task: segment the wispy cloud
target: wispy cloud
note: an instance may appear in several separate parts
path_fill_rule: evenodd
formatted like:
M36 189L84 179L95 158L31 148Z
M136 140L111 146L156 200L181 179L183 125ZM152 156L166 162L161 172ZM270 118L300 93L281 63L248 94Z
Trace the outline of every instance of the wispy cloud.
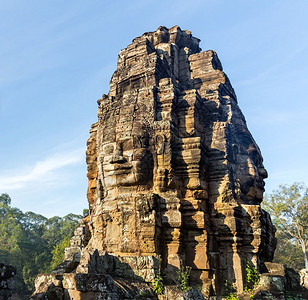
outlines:
M40 183L51 184L56 182L62 179L62 178L57 171L62 170L66 167L72 166L81 162L84 158L84 148L80 148L80 149L57 153L52 155L48 157L43 160L34 162L32 166L25 166L22 170L18 170L7 172L2 171L0 177L0 190L7 191L14 189L19 189L23 188L27 185L35 183ZM16 174L22 174L20 175L4 175L5 173Z
M294 59L295 59L298 54L305 50L308 46L308 44L304 44L293 52L288 55L280 62L271 66L271 67L256 75L255 77L235 83L238 86L243 86L259 82L273 73L279 70L286 65L290 63Z
M306 112L300 113L299 114L296 110L295 112L290 111L290 112L279 111L277 111L276 107L275 109L263 111L258 111L257 114L253 115L252 112L249 116L249 123L254 123L259 124L258 126L267 126L270 124L274 124L277 126L281 126L281 124L285 124L292 121L295 122L301 120L300 118L305 116ZM260 125L260 121L262 121L262 124Z

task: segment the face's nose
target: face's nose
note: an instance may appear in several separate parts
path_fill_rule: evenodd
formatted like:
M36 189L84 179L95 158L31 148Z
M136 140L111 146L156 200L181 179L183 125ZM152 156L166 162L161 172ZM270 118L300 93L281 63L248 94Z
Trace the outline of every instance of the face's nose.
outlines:
M124 163L128 161L124 158L123 154L122 145L122 144L118 144L116 149L114 153L110 162L111 163Z
M264 179L268 177L268 174L266 169L262 166L263 167L259 167L258 170L260 176Z

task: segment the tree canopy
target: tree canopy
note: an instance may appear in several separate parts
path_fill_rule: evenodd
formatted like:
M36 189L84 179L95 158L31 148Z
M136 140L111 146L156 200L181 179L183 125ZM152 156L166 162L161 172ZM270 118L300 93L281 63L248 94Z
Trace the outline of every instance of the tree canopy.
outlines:
M278 245L275 256L275 260L290 265L296 269L299 269L304 267L308 269L307 251L308 247L308 197L308 188L303 184L299 183L295 183L291 185L280 185L278 190L265 197L264 205L266 210L270 213L277 230Z
M69 214L63 217L57 217L47 218L39 214L32 212L23 212L17 208L11 206L11 199L8 194L0 194L0 262L13 265L17 268L17 276L15 286L16 291L21 294L33 291L35 278L38 273L49 272L56 266L64 260L64 250L69 244L70 239L78 222L82 215Z

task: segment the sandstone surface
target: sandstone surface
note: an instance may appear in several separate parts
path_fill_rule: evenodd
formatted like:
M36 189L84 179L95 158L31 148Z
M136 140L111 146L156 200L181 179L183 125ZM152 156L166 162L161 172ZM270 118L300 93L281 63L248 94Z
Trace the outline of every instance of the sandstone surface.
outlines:
M267 176L260 150L248 129L245 119L239 107L235 93L216 53L211 50L201 52L198 39L192 36L191 32L176 26L170 28L160 27L154 32L148 32L134 39L130 45L119 52L117 68L110 81L110 92L98 100L98 120L91 128L87 148L89 217L82 221L71 242L71 247L66 250L66 263L49 275L41 275L37 278L35 298L45 297L53 284L58 293L55 299L155 299L150 287L160 266L167 293L160 299L189 299L190 295L174 296L173 287L178 285L178 274L181 264L191 267L190 286L198 288L189 292L195 295L200 293L206 298L223 295L225 282L235 282L238 293L242 292L245 284L245 260L251 261L259 271L272 260L276 244L275 229L268 214L260 206L264 190L264 180Z

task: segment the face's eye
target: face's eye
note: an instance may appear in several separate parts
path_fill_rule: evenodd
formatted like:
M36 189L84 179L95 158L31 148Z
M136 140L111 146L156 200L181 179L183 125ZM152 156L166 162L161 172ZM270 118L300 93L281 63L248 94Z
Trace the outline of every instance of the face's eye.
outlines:
M122 140L121 146L123 151L125 151L132 150L133 148L133 143L132 139L128 139L123 141Z
M261 161L259 154L257 151L253 151L251 155L254 162L256 166L259 166Z
M149 145L149 136L147 132L143 132L138 135L133 135L132 140L133 140L133 144L134 148L147 148Z
M114 146L112 145L107 145L105 146L104 147L104 151L106 155L110 155L113 154L114 150Z
M135 149L133 153L133 158L131 158L135 161L142 161L146 155L147 153L148 152L144 149Z

